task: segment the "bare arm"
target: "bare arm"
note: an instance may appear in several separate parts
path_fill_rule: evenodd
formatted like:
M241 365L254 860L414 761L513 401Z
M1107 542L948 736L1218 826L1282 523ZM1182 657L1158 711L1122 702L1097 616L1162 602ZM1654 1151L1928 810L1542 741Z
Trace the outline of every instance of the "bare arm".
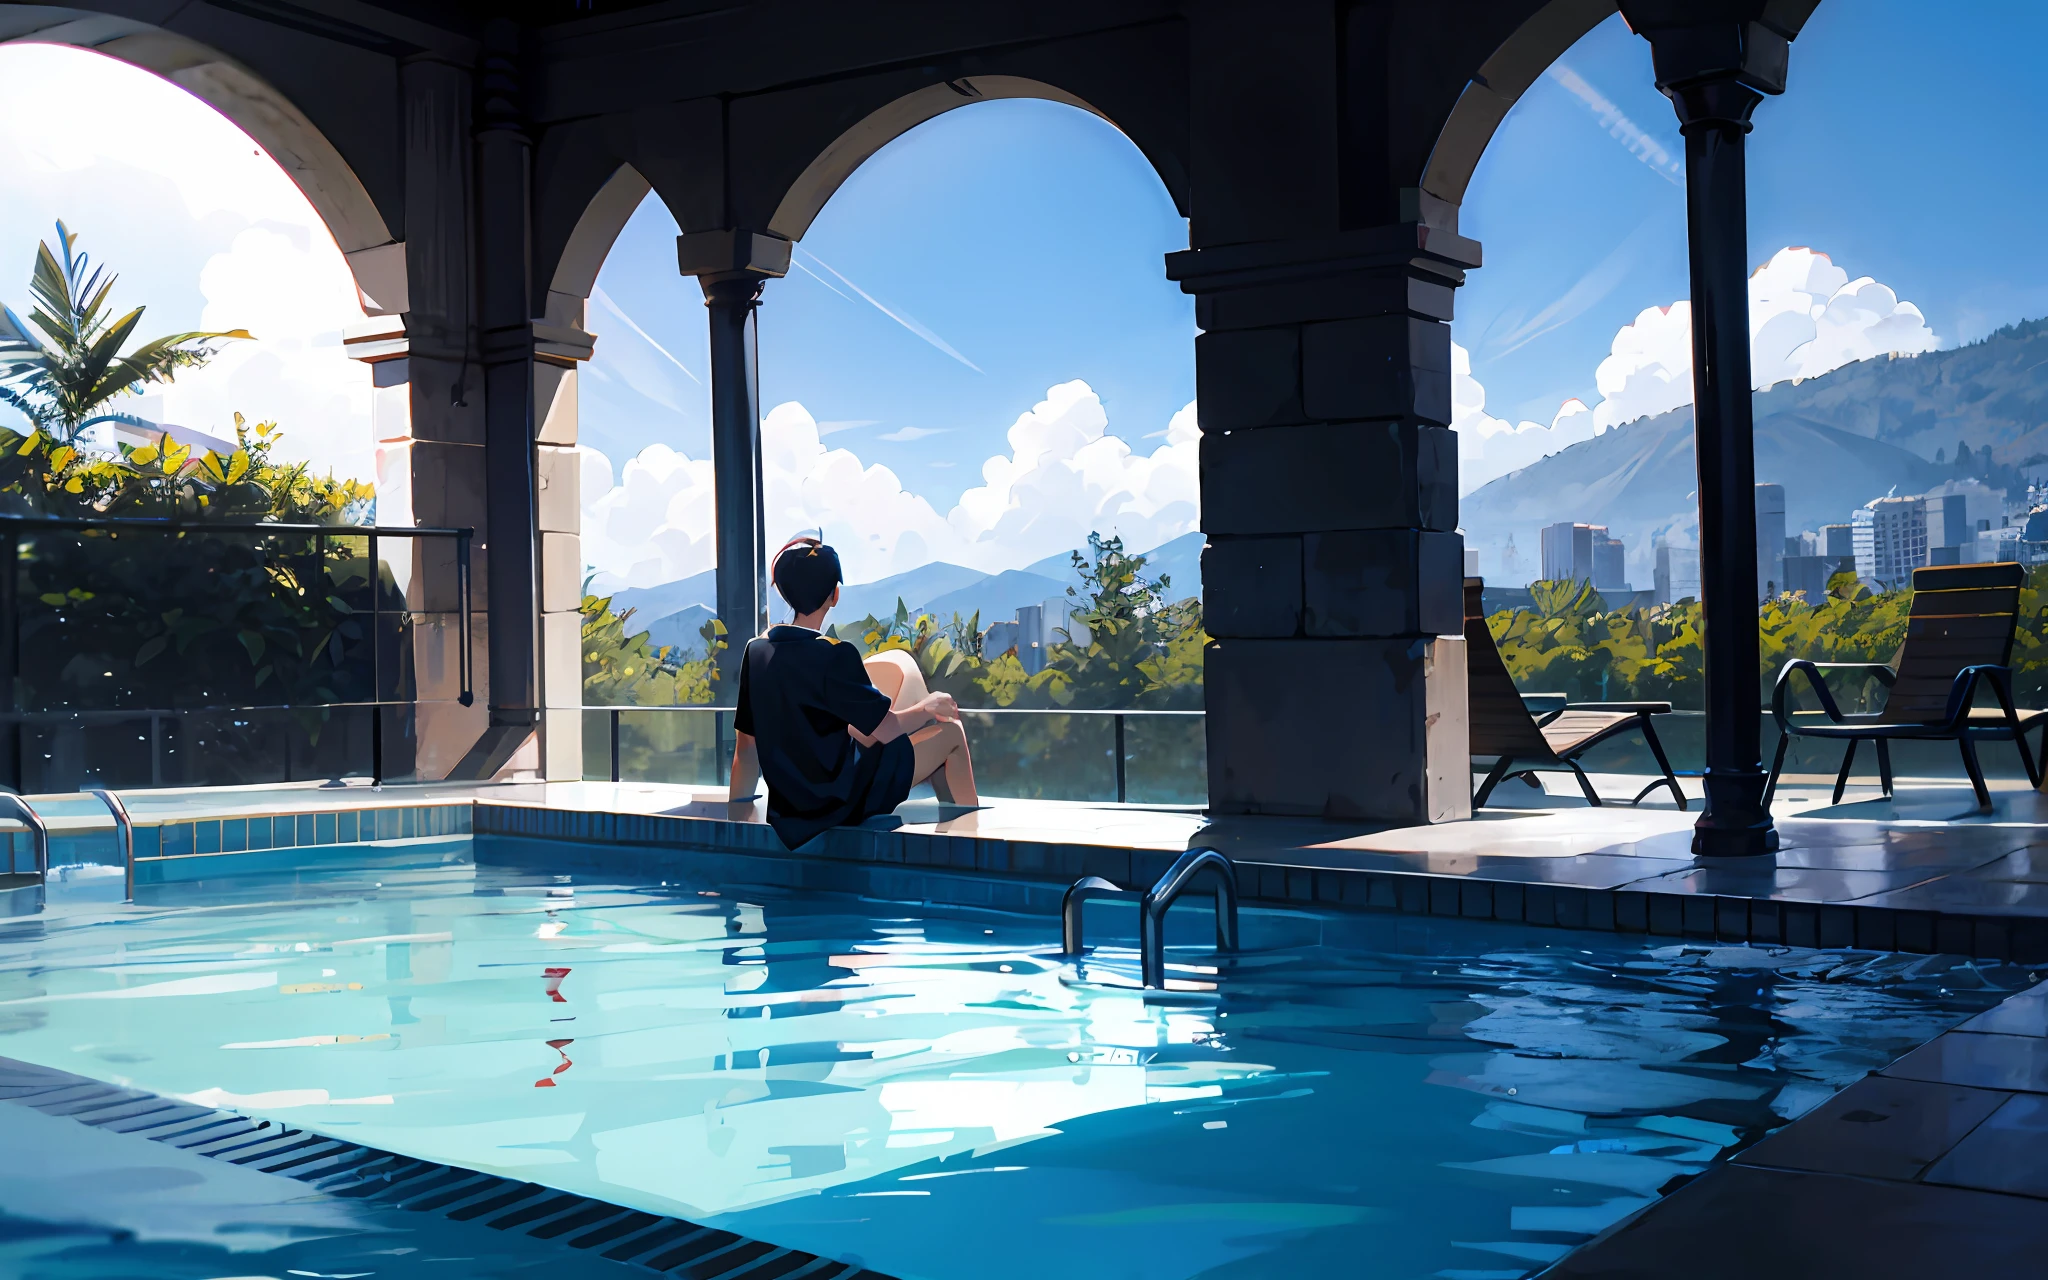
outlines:
M912 705L889 712L871 735L865 735L849 727L849 734L864 746L885 743L938 722L959 719L957 703L951 695L940 692L932 694Z
M736 732L728 797L730 802L750 801L758 791L759 767L756 740L751 734Z

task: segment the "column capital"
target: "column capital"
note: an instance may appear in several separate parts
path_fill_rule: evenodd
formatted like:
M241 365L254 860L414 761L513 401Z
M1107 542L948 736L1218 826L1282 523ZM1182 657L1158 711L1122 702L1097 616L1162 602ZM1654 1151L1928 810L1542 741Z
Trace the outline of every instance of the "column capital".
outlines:
M1672 101L1683 131L1698 126L1748 131L1750 114L1763 97L1784 93L1791 41L1803 23L1803 17L1788 21L1773 15L1778 7L1761 0L1725 0L1718 4L1676 4L1669 0L1624 0L1621 11L1633 30L1651 43L1656 86Z
M679 272L684 275L698 277L705 288L709 300L712 285L726 280L749 279L757 283L785 276L790 268L794 242L776 234L731 228L687 232L677 239Z
M1404 222L1322 237L1213 246L1167 254L1165 274L1197 299L1197 323L1207 332L1400 313L1438 321L1450 320L1453 291L1464 282L1465 271L1482 263L1480 245L1474 240L1422 222Z

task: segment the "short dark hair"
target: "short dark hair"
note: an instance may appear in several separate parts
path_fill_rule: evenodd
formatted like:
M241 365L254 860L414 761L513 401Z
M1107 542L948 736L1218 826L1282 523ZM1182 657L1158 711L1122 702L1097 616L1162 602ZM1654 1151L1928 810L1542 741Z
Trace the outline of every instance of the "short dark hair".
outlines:
M816 537L800 536L787 543L777 554L772 566L772 580L777 590L797 614L808 614L824 606L834 590L843 580L840 562L835 550Z

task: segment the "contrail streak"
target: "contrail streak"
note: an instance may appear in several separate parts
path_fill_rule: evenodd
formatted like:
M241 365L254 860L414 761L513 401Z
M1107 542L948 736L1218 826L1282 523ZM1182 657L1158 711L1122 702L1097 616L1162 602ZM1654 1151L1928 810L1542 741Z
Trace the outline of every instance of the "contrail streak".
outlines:
M865 301L914 334L957 361L979 373L983 372L978 366L933 332L916 320L885 305L814 254L798 245L794 249L830 274ZM843 297L847 295L794 257L792 263Z
M1589 108L1609 135L1619 141L1635 157L1674 185L1684 186L1683 168L1663 145L1628 118L1617 106L1577 73L1561 62L1553 62L1545 73Z
M623 311L601 288L593 287L591 298L610 313L621 321L694 382L701 384L701 379Z

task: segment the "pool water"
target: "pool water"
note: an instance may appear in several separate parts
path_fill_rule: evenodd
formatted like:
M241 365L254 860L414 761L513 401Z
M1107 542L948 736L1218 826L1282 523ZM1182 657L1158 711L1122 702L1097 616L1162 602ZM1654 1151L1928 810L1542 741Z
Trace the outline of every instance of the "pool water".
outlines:
M145 905L121 906L96 879L56 884L42 917L0 922L0 1054L701 1222L915 1280L1350 1276L1506 1280L1532 1273L1636 1208L2033 977L2021 968L1945 957L1687 944L1456 920L1247 910L1243 953L1219 958L1197 943L1169 951L1177 991L1137 991L1128 906L1090 907L1095 952L1079 966L1058 956L1058 920L689 880L694 855L677 854L667 883L534 873L548 849L522 840L518 864L343 872L162 888ZM1172 937L1198 942L1206 913L1191 909Z

